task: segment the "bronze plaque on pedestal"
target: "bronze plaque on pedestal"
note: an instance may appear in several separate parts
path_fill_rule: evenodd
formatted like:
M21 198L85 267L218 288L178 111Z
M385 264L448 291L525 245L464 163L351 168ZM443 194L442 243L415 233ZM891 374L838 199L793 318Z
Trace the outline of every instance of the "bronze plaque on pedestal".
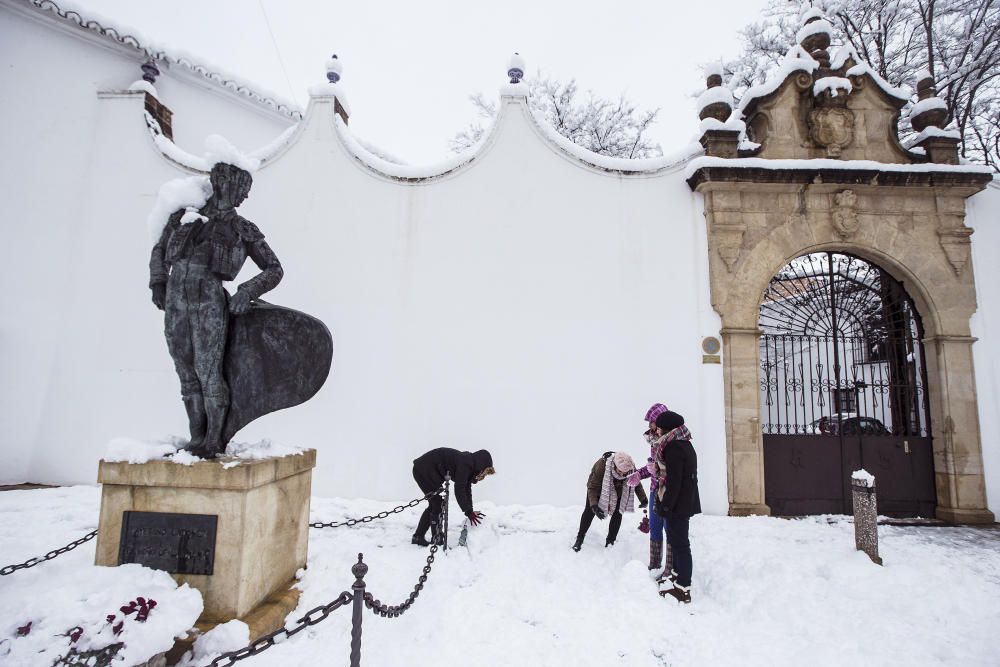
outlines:
M213 575L218 516L213 515L126 511L123 515L118 560L118 564L136 563L173 574L192 574Z

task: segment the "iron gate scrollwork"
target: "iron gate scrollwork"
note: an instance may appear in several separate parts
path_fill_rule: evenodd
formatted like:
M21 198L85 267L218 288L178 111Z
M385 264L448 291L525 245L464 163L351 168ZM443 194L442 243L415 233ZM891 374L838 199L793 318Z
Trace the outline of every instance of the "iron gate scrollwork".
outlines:
M887 513L906 516L933 515L935 501L926 372L920 316L902 285L878 266L852 255L827 252L804 255L785 265L770 282L760 309L760 368L761 424L764 440L766 501L775 514L849 513L850 496L847 479L853 469L865 467L879 478L879 508Z

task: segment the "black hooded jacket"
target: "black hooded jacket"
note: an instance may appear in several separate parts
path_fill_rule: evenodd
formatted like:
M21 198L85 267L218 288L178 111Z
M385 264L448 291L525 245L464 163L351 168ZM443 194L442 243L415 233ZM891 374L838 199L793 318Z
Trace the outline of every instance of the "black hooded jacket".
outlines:
M439 448L429 451L413 461L414 475L424 492L428 493L441 486L444 482L446 474L450 475L451 480L454 484L455 497L463 513L467 514L473 511L471 486L476 476L493 464L490 452L486 450L479 450L473 453L460 451L452 448Z

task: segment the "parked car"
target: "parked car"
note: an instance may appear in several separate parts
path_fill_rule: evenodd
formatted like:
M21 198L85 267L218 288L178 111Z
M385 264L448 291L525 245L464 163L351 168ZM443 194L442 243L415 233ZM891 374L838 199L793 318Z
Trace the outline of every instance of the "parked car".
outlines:
M873 436L880 436L889 435L889 431L882 422L875 418L859 416L853 413L841 413L830 416L825 416L812 422L807 429L808 434L821 435L835 435L856 436L860 435Z

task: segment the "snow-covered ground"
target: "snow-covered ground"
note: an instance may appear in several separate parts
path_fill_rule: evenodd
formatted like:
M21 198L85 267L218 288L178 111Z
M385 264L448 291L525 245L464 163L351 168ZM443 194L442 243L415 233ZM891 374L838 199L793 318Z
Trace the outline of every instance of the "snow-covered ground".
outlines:
M497 506L478 501L487 523L469 531L469 548L456 548L460 515L453 503L452 551L438 554L425 589L403 617L385 620L365 611L362 664L401 665L461 664L469 666L526 665L749 665L936 664L997 665L999 655L993 634L1000 625L1000 530L881 526L880 549L886 565L879 568L853 548L853 525L845 518L794 520L697 516L690 527L694 556L693 604L685 606L659 598L646 570L648 538L636 530L640 515L626 516L617 546L603 548L607 523L596 521L580 554L570 550L581 507ZM309 566L302 579L303 598L293 618L351 588L350 568L360 551L369 565L368 590L385 603L403 602L420 573L427 552L408 543L419 512L413 509L385 520L350 528L311 531ZM28 610L41 614L86 609L96 586L113 587L118 597L145 594L151 576L93 567L93 542L46 564L0 579L0 639L13 635ZM0 564L20 561L81 536L95 526L100 494L94 486L0 493ZM247 665L347 665L350 640L350 611L342 608L324 622L247 661ZM313 498L312 519L330 521L387 509L387 502ZM173 614L165 605L186 603L180 589L164 596L148 621ZM94 603L91 615L103 619L104 607ZM477 488L477 497L488 497L488 484Z

